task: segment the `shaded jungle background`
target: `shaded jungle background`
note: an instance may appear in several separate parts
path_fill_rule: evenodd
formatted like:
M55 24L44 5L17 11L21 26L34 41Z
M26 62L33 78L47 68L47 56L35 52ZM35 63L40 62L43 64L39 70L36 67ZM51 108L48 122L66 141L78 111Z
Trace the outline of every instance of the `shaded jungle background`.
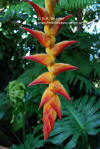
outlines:
M55 12L56 17L62 17L66 15L72 14L73 15L62 27L57 37L57 42L65 40L78 40L78 43L65 49L61 54L56 60L58 62L62 62L71 64L76 66L80 68L80 70L76 71L63 72L63 73L57 76L57 77L63 84L70 95L74 103L70 103L62 97L60 97L62 105L62 120L57 120L54 128L48 140L46 141L43 140L42 123L42 109L38 111L38 107L41 99L42 94L45 89L47 85L39 85L27 88L27 85L32 81L40 74L47 71L45 67L40 64L30 61L22 59L22 56L38 53L45 52L44 46L43 48L38 41L25 31L20 28L23 26L43 31L43 24L37 23L39 21L35 12L30 5L28 5L25 1L19 0L0 0L0 145L8 147L12 149L100 149L100 41L100 28L97 27L100 26L99 18L100 18L100 0L60 0L59 4L56 9ZM41 6L44 6L44 0L32 0Z

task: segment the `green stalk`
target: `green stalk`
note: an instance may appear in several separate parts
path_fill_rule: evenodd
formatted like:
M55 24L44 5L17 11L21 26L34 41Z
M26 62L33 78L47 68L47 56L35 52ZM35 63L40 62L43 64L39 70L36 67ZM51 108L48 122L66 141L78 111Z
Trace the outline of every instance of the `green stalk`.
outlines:
M84 127L78 118L75 114L71 109L70 107L66 106L68 110L76 121L81 129L83 130L81 131L84 131Z
M84 144L87 144L87 149L91 149L88 139L88 136L86 132L84 130L83 132L83 138Z
M23 141L25 138L25 131L26 133L25 128L25 118L24 114L22 115L23 119Z
M87 149L91 149L90 145L88 143L87 148Z

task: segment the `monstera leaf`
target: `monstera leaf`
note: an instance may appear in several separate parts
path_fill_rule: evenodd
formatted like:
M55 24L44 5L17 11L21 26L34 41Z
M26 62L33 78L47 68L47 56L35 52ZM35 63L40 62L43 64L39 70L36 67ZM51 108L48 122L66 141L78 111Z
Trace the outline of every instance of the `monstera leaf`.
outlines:
M80 99L79 99L73 103L66 103L65 106L65 110L62 111L62 113L63 117L61 121L56 122L54 129L51 134L50 136L52 136L51 138L51 142L55 144L59 144L64 142L66 139L70 141L66 142L64 149L71 149L76 146L79 142L78 142L80 137L81 138L83 143L85 141L84 145L88 144L88 135L95 135L99 133L100 131L100 101L96 101L95 97L91 97L90 100L88 96L84 96L84 98Z

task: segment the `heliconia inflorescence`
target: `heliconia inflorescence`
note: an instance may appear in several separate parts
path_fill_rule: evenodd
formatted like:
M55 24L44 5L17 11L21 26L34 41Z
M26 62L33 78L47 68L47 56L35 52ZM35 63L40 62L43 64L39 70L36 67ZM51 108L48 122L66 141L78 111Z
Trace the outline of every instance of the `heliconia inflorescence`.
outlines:
M70 70L74 70L78 69L78 68L69 64L59 63L55 63L55 59L64 49L65 48L77 42L77 41L74 40L70 41L65 41L55 44L56 39L55 38L55 37L58 33L61 27L61 24L67 19L71 17L71 15L62 18L56 19L54 17L54 10L56 6L56 4L60 1L58 0L45 0L45 7L47 8L43 8L39 6L33 2L28 0L26 0L35 10L37 14L40 18L42 22L43 24L44 22L44 32L43 32L36 30L32 30L28 28L23 27L21 28L31 33L45 48L46 46L46 55L45 53L32 55L28 56L24 56L23 58L35 61L44 65L48 68L48 72L43 73L43 74L38 77L32 82L27 86L29 86L39 84L49 84L49 87L44 91L39 108L39 109L44 106L43 111L43 127L44 139L46 140L48 137L50 133L53 128L56 119L57 113L58 115L58 116L61 120L61 104L59 98L57 94L59 94L63 96L69 100L70 101L72 100L63 86L59 81L55 80L57 74L58 74L64 71ZM49 22L53 21L52 22L52 23ZM53 20L51 19L54 18Z

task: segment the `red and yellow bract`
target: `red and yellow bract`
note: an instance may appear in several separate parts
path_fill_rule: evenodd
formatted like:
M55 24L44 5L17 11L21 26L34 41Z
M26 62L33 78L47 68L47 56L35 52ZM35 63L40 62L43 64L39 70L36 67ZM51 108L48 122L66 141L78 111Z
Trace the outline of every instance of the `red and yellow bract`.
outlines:
M26 0L35 10L37 14L40 18L41 20L44 24L44 32L43 32L36 30L32 30L28 28L23 27L21 28L27 31L31 34L45 47L46 47L46 55L45 53L32 55L28 56L24 56L23 58L35 61L44 65L48 68L48 72L46 72L41 75L29 84L28 86L39 84L49 84L49 87L45 90L40 103L39 109L44 106L43 111L43 127L44 139L46 140L48 137L50 133L53 128L56 119L57 113L58 115L58 116L61 120L61 106L59 98L57 94L59 94L63 96L69 100L70 102L71 100L71 99L67 92L61 83L55 79L57 74L61 73L61 72L70 70L74 70L78 69L78 68L69 64L57 63L55 63L55 59L64 49L65 48L77 42L77 41L74 40L70 41L64 41L55 44L56 40L55 36L57 35L59 30L60 30L62 22L63 22L72 16L70 15L62 18L56 19L54 17L54 10L56 6L56 4L60 1L58 0L45 0L45 7L47 8L43 8L39 6L33 2L28 0ZM54 19L52 21L52 16ZM52 22L50 25L51 20Z

